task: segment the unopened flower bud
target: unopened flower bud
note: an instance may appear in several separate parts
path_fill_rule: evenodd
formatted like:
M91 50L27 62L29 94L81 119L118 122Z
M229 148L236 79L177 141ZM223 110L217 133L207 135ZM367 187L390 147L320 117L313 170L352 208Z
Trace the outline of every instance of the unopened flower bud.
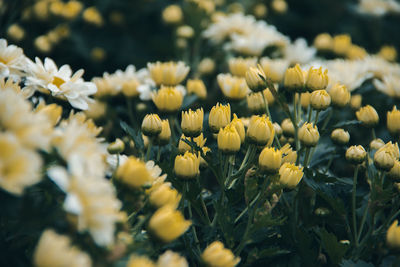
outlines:
M143 134L147 136L156 136L161 133L162 127L162 123L160 117L156 114L147 114L143 120L141 129L142 129Z
M153 94L152 99L158 110L162 112L172 113L178 111L182 105L183 99L182 93L177 89L174 87L168 87L162 86L160 90L159 89L157 93Z
M388 230L386 235L386 239L388 246L390 246L392 248L399 249L400 247L400 226L398 226L398 220L395 220L391 225Z
M282 152L272 147L265 147L260 154L259 159L259 165L261 169L262 170L268 173L277 173L281 165L282 159Z
M311 101L311 107L316 110L324 110L329 107L331 102L331 98L329 94L328 94L326 90L316 90L311 93L310 103Z
M246 78L246 82L248 86L253 92L257 92L262 91L266 88L266 84L265 79L266 81L266 76L263 70L259 64L257 68L253 67L251 67L247 70L245 78Z
M311 100L311 93L309 92L303 92L305 93L301 93L300 98L300 103L303 109L307 109L309 107Z
M397 109L395 105L392 110L387 112L387 127L389 131L392 135L396 137L400 136L400 111L398 110Z
M346 157L346 160L353 164L359 164L363 162L367 154L364 148L360 145L356 146L351 146L351 147L347 149L345 157Z
M164 120L162 120L162 129L156 140L159 145L164 145L169 143L171 136L171 131L168 119Z
M356 116L359 121L361 121L364 126L369 127L375 127L378 123L379 122L379 118L378 114L375 109L371 106L370 105L366 105L356 112Z
M332 141L336 144L339 145L344 145L348 143L350 139L350 135L349 132L348 132L343 129L339 128L332 131L331 136Z
M369 146L371 150L377 150L384 146L385 144L382 139L376 138L378 139L375 139L371 141Z
M330 89L329 93L331 97L332 103L333 106L341 108L342 107L346 106L350 101L351 95L349 91L347 89L345 85L336 84Z
M110 143L108 147L107 146L107 151L111 154L118 154L124 151L125 147L125 145L123 141L121 139L117 138L114 142Z
M284 185L289 188L293 188L297 186L297 185L301 180L303 176L303 168L291 163L285 163L280 167L279 171L280 179L280 183Z
M224 247L224 244L219 241L214 241L214 242L207 246L207 247L203 252L201 256L203 261L205 262L207 266L212 267L233 267L237 265L240 261L240 258L236 257L235 256L232 252L232 251Z
M281 127L278 123L274 122L276 123L273 123L273 125L275 130L275 134L278 138L279 137L282 135L283 131Z
M330 34L326 33L322 33L318 35L317 35L315 39L314 40L314 45L318 50L327 51L332 49L333 44L333 40Z
M388 171L390 172L387 172L387 176L392 179L397 181L400 180L400 162L399 160L395 160L393 167Z
M247 135L250 141L259 145L265 145L270 146L272 143L274 137L275 131L275 130L268 116L262 115L264 116L257 116L255 115L251 117L251 120L247 131Z
M295 132L294 126L292 122L289 118L287 118L282 121L281 125L283 132L283 134L287 137L293 137Z
M357 110L361 107L362 101L362 96L359 94L354 94L356 95L352 95L350 99L350 105L353 110Z
M308 147L316 146L318 142L320 137L317 126L312 124L313 123L306 123L300 128L298 133L300 142L304 145Z
M209 125L213 133L218 133L220 128L224 127L230 123L231 117L231 111L230 106L229 104L225 105L220 105L222 104L217 103L211 110L209 114Z
M306 82L306 87L310 90L312 91L325 89L327 87L329 79L328 76L327 71L326 69L323 73L322 70L322 66L318 69L314 69L312 66L308 71Z
M184 155L177 155L175 159L174 167L174 171L177 176L182 179L192 179L196 177L199 173L199 167L200 161L198 157L194 154L187 151Z
M385 171L389 171L394 165L395 160L391 152L384 147L381 148L375 152L374 157L374 163L375 167L379 170Z
M182 118L181 125L182 131L186 136L191 137L196 137L200 135L202 131L203 127L203 123L204 113L202 108L201 108L194 111L193 112L190 108L189 111L182 111Z
M305 80L303 72L298 63L296 66L291 68L288 68L285 73L284 82L284 86L290 89L298 91L302 91L305 83Z
M231 124L228 124L225 128L221 128L218 134L217 140L218 144L218 149L224 152L225 153L234 153L240 150L241 141L238 133L236 130L235 126Z

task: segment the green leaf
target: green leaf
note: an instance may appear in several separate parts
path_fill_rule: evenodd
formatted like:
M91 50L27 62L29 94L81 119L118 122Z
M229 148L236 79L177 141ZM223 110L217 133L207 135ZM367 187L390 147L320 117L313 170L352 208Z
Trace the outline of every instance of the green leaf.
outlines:
M289 250L282 249L278 247L269 247L271 248L264 249L258 252L258 258L269 258L274 257L291 253Z
M356 262L354 262L351 260L344 260L340 266L343 267L371 267L375 266L371 263L368 263L364 261L360 260Z
M144 143L140 130L136 133L135 130L126 123L124 121L120 121L120 125L123 130L132 138L134 142L136 147L140 150L142 150L144 147Z
M198 98L197 96L193 94L194 95L186 95L183 100L182 107L181 105L181 110L184 110L189 108L192 104L196 102Z
M327 232L323 227L322 229L320 229L316 230L316 233L320 236L322 245L324 249L327 253L331 261L335 264L339 264L342 260L348 248L348 246L339 242L336 236L332 233Z

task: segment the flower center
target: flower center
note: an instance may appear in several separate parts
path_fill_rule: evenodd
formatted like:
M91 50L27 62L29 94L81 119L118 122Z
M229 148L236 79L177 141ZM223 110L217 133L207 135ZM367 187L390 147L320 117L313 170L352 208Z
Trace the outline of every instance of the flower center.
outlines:
M56 76L54 76L52 83L53 84L57 86L58 87L59 87L66 82L63 80L63 79Z

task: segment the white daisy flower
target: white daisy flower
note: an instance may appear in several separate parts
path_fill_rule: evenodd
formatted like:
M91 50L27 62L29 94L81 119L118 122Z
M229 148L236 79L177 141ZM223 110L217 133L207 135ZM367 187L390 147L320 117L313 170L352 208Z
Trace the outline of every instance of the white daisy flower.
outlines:
M0 39L0 78L5 77L12 76L14 79L14 76L18 75L23 68L26 62L26 58L24 54L22 49L14 45L8 45L6 39Z

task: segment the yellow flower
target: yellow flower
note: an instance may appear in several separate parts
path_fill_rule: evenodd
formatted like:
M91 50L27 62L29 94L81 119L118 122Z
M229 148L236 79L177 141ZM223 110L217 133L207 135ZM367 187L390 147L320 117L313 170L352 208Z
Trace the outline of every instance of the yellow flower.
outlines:
M283 131L283 134L287 137L294 137L294 135L295 131L294 126L292 122L289 118L287 118L283 120L281 124L281 127Z
M179 142L178 146L178 150L182 153L187 152L185 151L190 151L191 149L190 145L188 144L184 141L182 140L189 140L195 143L198 147L203 148L207 139L206 137L205 139L202 132L199 136L192 138L187 138L183 133L182 135Z
M193 111L190 109L187 111L182 111L182 119L181 124L182 132L187 136L191 137L195 137L201 134L201 133L203 126L204 113L202 108Z
M110 154L118 154L124 151L125 147L125 145L123 141L121 139L117 138L116 140L108 145L107 150Z
M75 246L72 245L69 237L55 233L53 230L45 230L42 235L36 247L33 257L34 266L41 267L68 266L84 267L88 267L92 266L92 261L88 254L80 250Z
M312 124L313 123L304 123L302 127L299 130L298 134L300 142L304 145L309 147L316 146L318 142L320 137L317 126Z
M279 170L280 180L281 184L289 188L293 188L297 186L297 185L301 180L303 176L303 168L295 165L291 163L283 163Z
M198 66L198 70L200 74L206 75L212 73L215 69L215 63L213 59L209 58L203 58L200 62Z
M194 154L187 151L182 155L177 155L175 159L174 167L174 171L176 175L180 178L185 179L192 179L196 177L199 173L199 169L200 159Z
M204 100L207 98L207 90L203 81L199 79L188 79L186 84L187 90L189 94L193 93L194 94L201 99Z
M245 130L244 125L241 119L238 118L236 114L233 114L233 118L230 124L234 125L235 128L240 137L241 143L244 143L245 139Z
M395 47L393 46L388 46L384 45L386 46L382 46L378 54L379 56L388 61L390 61L395 62L397 58L397 51Z
M253 12L256 18L260 19L265 17L267 14L267 8L264 4L260 3L258 4L256 4L253 9Z
M398 225L398 220L395 220L391 225L388 230L387 232L386 239L387 243L389 246L397 249L400 248L400 228Z
M274 122L276 123L273 123L273 124L275 131L275 136L276 134L279 138L283 133L283 131L281 127L278 123Z
M183 13L181 8L177 5L169 5L163 10L162 14L162 18L165 23L170 24L176 24L182 21L183 17Z
M180 236L188 229L192 222L185 220L181 212L176 210L172 207L167 205L157 210L150 219L149 224L149 230L158 238L164 242L167 243L171 242Z
M96 120L102 118L106 113L107 106L104 102L100 101L96 101L92 103L89 103L88 105L88 109L84 111L85 115L89 118Z
M136 97L139 95L139 91L137 90L140 84L138 80L134 79L125 79L127 80L123 81L121 86L122 86L121 90L124 96L129 97Z
M161 145L166 144L168 143L171 137L171 131L168 119L164 119L166 120L162 120L162 129L159 135L158 136L156 141Z
M157 86L163 85L170 86L175 86L182 82L186 77L190 69L184 62L178 62L169 62L161 63L163 62L150 63L149 62L147 66L150 73L152 79L153 79Z
M356 95L352 95L350 101L350 105L353 110L358 110L361 106L362 100L362 96L359 94L354 94Z
M263 97L263 95L261 92L257 92L255 93L251 93L246 96L247 98L247 104L248 108L251 112L256 114L265 112L265 105Z
M328 70L323 71L322 73L322 66L318 69L314 69L312 66L308 71L306 82L306 87L310 90L312 91L325 89L327 87L329 79L327 74Z
M104 23L103 19L100 13L96 7L95 6L91 6L93 7L86 8L82 16L85 21L91 24L98 26L102 26Z
M209 114L209 126L214 133L218 133L220 128L224 127L230 123L231 119L231 113L230 104L224 105L217 103L211 110Z
M366 156L366 152L363 146L359 145L357 146L351 146L351 147L347 149L345 156L348 161L353 164L359 164L363 162Z
M351 37L347 34L341 34L343 35L338 35L333 38L333 52L339 55L345 55L350 48L352 44L352 42Z
M372 140L369 145L371 150L377 150L384 146L385 144L382 139L377 138L377 139Z
M193 37L194 33L194 32L193 28L188 25L181 25L183 26L179 26L176 30L176 33L178 37L185 38L189 39Z
M256 69L256 67L250 67L246 73L245 79L248 86L253 92L257 92L262 91L267 88L266 84L265 79L266 81L266 75L260 65L258 65Z
M272 9L276 12L282 14L286 12L288 7L286 1L284 0L273 0L271 4Z
M43 102L40 102L37 106L35 111L36 113L40 113L46 116L52 124L53 126L56 125L59 121L61 117L62 111L62 107L56 104L53 104L47 105Z
M394 165L396 159L393 156L393 154L391 150L384 146L383 146L375 152L374 157L374 163L375 167L379 170L385 171L389 171Z
M225 96L229 99L234 100L239 100L245 98L247 94L249 91L249 89L244 78L230 75L231 74L219 74L217 77L218 84L222 91L224 95Z
M400 134L400 111L398 111L396 106L393 106L393 107L392 111L388 111L387 114L387 127L390 133L394 136L399 136Z
M301 93L300 98L300 103L303 109L307 109L309 107L311 100L311 93L307 92L303 92L305 93Z
M43 53L49 53L52 49L53 47L48 37L43 35L39 36L34 40L34 45L37 50Z
M160 118L157 114L147 114L143 120L141 128L144 135L149 136L156 136L161 133L162 129L162 122Z
M228 61L228 63L230 72L235 76L242 77L244 78L246 75L246 73L250 67L255 67L257 62L257 58L233 58Z
M397 141L394 145L391 141L389 142L384 145L385 149L387 149L395 159L399 159L399 149Z
M230 249L225 248L223 243L219 241L214 241L214 242L207 246L207 247L203 252L201 256L203 260L207 265L207 266L214 267L233 267L237 265L240 261L240 257L235 257L235 256Z
M344 145L348 143L350 138L350 136L349 132L348 132L343 129L339 128L332 131L331 136L332 141L336 144L339 145Z
M387 172L388 177L389 177L394 180L399 180L400 178L400 162L399 160L395 160L394 165L390 170L391 171Z
M20 195L22 194L25 188L37 183L41 180L41 173L42 161L40 156L32 150L26 149L26 146L23 146L15 136L9 133L0 133L0 187L5 190L13 194Z
M358 59L362 59L366 57L368 55L367 51L363 48L359 46L355 45L351 45L347 52L346 53L346 57L352 60Z
M329 107L331 102L331 98L329 94L328 94L326 90L316 90L311 93L310 104L311 102L311 107L316 110L324 110Z
M165 183L160 186L159 186L154 190L151 191L149 199L150 203L158 208L165 206L165 205L169 205L175 208L177 207L181 199L181 196L178 191L172 188L171 187L169 183Z
M286 70L284 80L284 86L290 89L300 91L303 89L305 82L305 78L302 70L299 65L300 64L296 64L295 67L289 68Z
M329 94L330 94L333 106L341 108L347 105L350 101L351 95L345 85L336 84L330 89Z
M7 30L7 36L14 40L15 41L20 41L24 38L25 34L25 30L19 25L15 23L15 24L10 25L8 29Z
M172 113L178 111L180 108L182 104L183 100L183 96L181 92L174 87L169 87L161 86L161 89L156 92L158 93L153 94L152 99L158 110L162 112Z
M359 121L361 121L364 126L369 127L374 127L378 124L379 120L379 118L378 114L375 109L371 106L369 105L367 105L363 107L358 111L356 112L356 116Z
M241 140L239 135L234 125L230 124L228 124L225 128L221 128L218 134L217 143L218 141L218 149L224 152L225 153L234 153L240 150Z
M282 151L278 150L275 149L277 148L270 147L272 148L265 147L260 154L259 159L259 165L262 170L267 172L270 173L274 173L278 172L282 162Z
M260 60L260 64L267 78L271 79L272 82L277 83L281 83L284 77L285 72L289 65L289 61L285 59L275 59L263 58Z
M265 145L270 146L272 143L274 138L275 130L273 125L269 118L265 115L260 116L254 115L251 118L247 132L247 135L250 141L255 143L258 145Z
M285 144L280 150L282 153L282 162L285 163L295 163L297 159L297 152L292 150L290 144Z
M153 178L147 169L145 163L134 157L130 156L121 166L119 166L116 172L116 178L120 180L124 183L134 188L139 189L143 186L151 185L154 179Z
M156 267L156 266L152 260L145 256L133 255L131 255L127 263L126 267Z
M319 50L326 50L324 51L331 50L333 47L333 39L330 34L326 33L322 33L318 35L317 35L315 39L314 40L314 46Z
M160 255L157 261L157 267L187 267L189 266L185 258L181 256L177 253L170 251L172 250L168 250L161 255Z

